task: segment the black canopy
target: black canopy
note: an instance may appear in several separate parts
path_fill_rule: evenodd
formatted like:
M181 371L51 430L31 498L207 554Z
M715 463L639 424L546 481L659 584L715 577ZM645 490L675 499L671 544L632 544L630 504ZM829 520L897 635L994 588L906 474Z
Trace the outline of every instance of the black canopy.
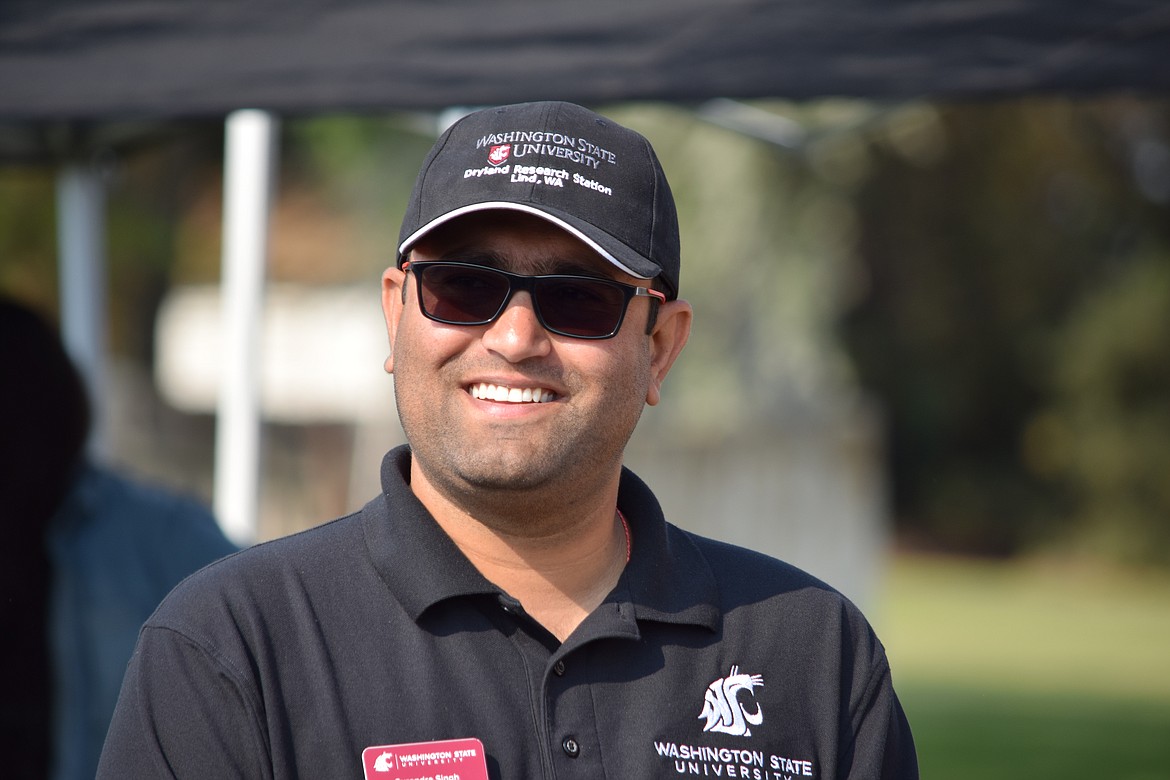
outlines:
M282 114L432 108L554 98L590 103L637 99L689 101L721 96L806 98L825 96L978 98L1035 93L1085 94L1123 90L1165 93L1170 86L1170 4L1162 0L589 0L34 0L8 0L0 9L0 121L218 117L241 106L268 109Z

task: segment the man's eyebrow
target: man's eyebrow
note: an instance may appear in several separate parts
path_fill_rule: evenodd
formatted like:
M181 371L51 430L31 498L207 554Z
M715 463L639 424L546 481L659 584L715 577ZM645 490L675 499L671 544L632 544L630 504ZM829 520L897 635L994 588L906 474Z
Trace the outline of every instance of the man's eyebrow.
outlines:
M540 262L534 272L539 275L562 274L607 279L611 277L587 261L574 258L549 258ZM443 253L439 259L446 261L464 262L507 270L508 262L503 256L490 250L460 248Z
M504 259L496 253L490 251L475 249L456 249L442 254L440 259L444 261L450 261L470 263L497 268L503 267Z
M605 274L592 265L580 261L569 259L551 261L547 267L543 269L543 273L576 275L600 278L608 278Z

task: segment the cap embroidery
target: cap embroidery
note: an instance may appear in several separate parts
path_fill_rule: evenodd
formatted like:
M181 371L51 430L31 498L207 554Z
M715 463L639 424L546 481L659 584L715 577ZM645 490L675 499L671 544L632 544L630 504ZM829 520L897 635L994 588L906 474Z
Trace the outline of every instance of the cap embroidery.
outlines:
M488 161L491 165L496 166L503 164L509 159L512 148L510 144L503 144L491 146L488 157Z

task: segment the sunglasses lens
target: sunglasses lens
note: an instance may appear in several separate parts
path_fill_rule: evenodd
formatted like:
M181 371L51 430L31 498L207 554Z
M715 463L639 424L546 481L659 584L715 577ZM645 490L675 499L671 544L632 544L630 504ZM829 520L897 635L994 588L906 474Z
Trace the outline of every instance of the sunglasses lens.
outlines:
M421 302L424 310L428 315L445 322L456 324L483 324L495 317L508 294L510 285L508 278L490 269L451 265L436 265L423 268L420 276Z
M489 323L499 315L513 288L513 279L523 287L531 290L538 315L545 327L554 332L580 338L608 338L615 333L621 322L629 296L622 286L587 277L561 276L526 277L513 277L492 268L454 263L412 265L419 279L420 299L424 313L429 317L449 324L478 325Z
M566 335L589 338L611 336L620 323L627 299L622 288L601 281L584 278L539 278L534 289L536 304L547 327Z

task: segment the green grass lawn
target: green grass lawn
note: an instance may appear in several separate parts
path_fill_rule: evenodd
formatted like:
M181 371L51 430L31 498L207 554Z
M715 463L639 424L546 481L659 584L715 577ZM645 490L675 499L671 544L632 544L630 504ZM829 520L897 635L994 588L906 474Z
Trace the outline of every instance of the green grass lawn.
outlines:
M883 597L872 617L889 653L896 684L916 736L923 777L956 780L983 778L1034 780L1090 778L1117 780L1170 780L1170 576L1105 573L1095 569L905 557L893 561Z

